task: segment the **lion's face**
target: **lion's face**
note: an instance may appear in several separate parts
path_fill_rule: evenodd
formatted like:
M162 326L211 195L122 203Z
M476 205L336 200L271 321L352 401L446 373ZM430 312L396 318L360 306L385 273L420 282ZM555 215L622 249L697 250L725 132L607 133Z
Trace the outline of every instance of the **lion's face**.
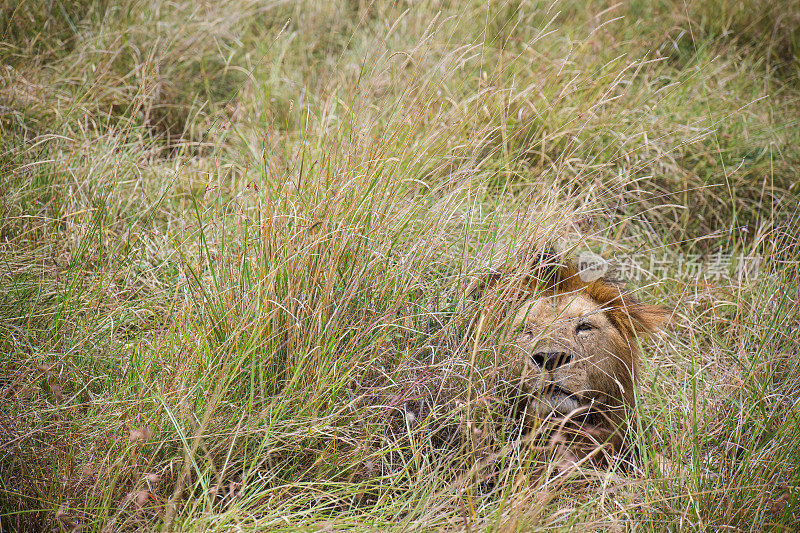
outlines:
M670 314L667 309L640 303L616 285L602 280L584 284L572 271L565 270L561 283L520 304L512 322L512 357L515 374L521 378L521 386L528 400L527 416L539 420L551 417L563 419L586 430L604 435L601 439L610 439L615 448L623 447L628 433L627 412L634 404L638 355L637 336L648 334L667 322Z
M474 281L469 290L482 295L485 303L482 320L488 317L491 332L505 332L503 338L511 349L504 360L504 372L510 379L514 410L522 406L530 427L539 427L541 421L552 419L562 428L569 426L579 435L586 434L592 442L610 441L614 449L624 448L629 432L628 411L634 405L636 380L639 356L637 337L647 335L669 322L672 312L666 308L642 303L622 286L604 278L587 281L582 279L574 265L556 261L554 257L543 253L506 270L496 268L482 280ZM518 268L527 272L514 272Z
M518 311L513 324L515 355L522 367L525 387L530 393L539 416L544 416L551 412L564 416L577 416L592 413L613 414L632 402L635 365L633 339L626 338L626 332L619 329L600 304L591 298L587 290L574 293L549 295L525 302Z

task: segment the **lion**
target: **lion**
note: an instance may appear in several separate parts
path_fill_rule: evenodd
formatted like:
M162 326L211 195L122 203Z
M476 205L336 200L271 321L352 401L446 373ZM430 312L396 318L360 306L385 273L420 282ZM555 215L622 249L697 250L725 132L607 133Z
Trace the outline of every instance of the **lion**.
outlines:
M629 421L636 399L635 391L640 356L637 339L651 334L669 323L672 313L669 308L642 303L615 281L604 278L585 281L572 263L558 264L549 257L540 260L530 275L517 276L515 282L495 292L494 305L488 304L486 309L506 333L507 352L505 357L511 378L522 401L525 423L530 432L546 420L559 423L562 436L566 428L571 441L592 448L608 442L613 453L626 451L633 435ZM499 274L493 281L498 286Z
M360 406L373 406L375 424L384 423L389 440L407 439L416 430L415 439L428 439L435 450L469 443L489 463L501 457L506 446L541 443L572 458L618 456L629 451L632 433L628 420L635 405L635 389L639 363L637 338L656 331L669 321L670 309L640 302L619 284L604 278L584 282L573 263L558 264L553 257L538 253L529 264L512 263L504 273L482 274L467 288L455 315L469 322L457 328L462 348L448 351L446 344L402 357L392 351L370 363L362 381L354 386L361 392Z

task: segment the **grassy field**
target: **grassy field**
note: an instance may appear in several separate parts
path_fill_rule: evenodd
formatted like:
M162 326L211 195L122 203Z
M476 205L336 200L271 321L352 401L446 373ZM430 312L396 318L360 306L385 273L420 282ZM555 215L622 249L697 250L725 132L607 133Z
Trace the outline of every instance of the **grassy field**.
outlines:
M43 0L0 4L0 56L0 531L169 529L179 531L491 530L796 530L800 525L800 213L800 7L793 0L633 1L557 0L221 0L217 2ZM469 418L497 414L487 361L505 348L471 324L478 302L463 302L468 281L498 262L513 264L524 250L547 248L576 257L589 250L608 260L643 300L675 308L675 325L644 343L636 422L638 462L634 470L560 467L551 454ZM476 467L476 437L441 446L428 437L443 418L410 418L403 410L435 370L461 378L461 400L480 407L449 411L444 422L490 441Z

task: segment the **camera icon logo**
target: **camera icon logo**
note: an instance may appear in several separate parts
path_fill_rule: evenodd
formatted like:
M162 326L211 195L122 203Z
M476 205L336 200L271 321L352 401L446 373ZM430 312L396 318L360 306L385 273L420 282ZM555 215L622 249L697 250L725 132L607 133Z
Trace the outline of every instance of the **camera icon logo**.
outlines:
M581 253L578 258L578 269L580 278L585 282L589 283L598 279L605 275L609 268L609 263L600 256L590 251L586 251Z

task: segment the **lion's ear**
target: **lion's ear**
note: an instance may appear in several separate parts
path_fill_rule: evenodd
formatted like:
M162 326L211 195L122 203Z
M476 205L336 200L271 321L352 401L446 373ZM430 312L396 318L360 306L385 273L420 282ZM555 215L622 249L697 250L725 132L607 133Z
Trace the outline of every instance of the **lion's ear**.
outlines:
M629 294L618 293L617 296L608 300L608 315L623 332L629 334L650 334L662 329L673 321L674 311L666 307L643 303ZM596 295L601 294L607 296L610 285L593 283L591 287Z
M630 318L632 324L635 330L640 333L651 333L662 329L672 322L674 315L673 310L666 307L636 303L625 308Z

